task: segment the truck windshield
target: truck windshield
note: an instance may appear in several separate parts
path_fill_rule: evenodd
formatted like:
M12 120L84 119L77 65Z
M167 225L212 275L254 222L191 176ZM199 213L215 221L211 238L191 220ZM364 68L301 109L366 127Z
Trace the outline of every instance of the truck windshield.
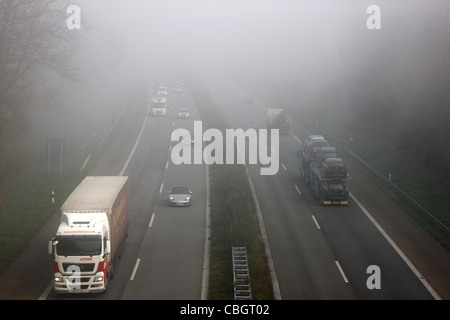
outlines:
M57 248L57 255L64 256L83 256L90 255L88 256L96 255L100 255L102 251L102 245L101 236L97 235L75 235L71 236L60 236L55 239L58 241Z
M162 102L161 103L157 102L154 102L153 104L153 108L158 108L162 109L166 108L166 103Z

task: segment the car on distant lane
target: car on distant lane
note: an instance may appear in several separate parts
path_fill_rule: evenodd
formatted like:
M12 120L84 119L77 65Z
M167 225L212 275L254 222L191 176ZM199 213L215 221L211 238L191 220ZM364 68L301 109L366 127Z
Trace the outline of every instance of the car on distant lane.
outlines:
M169 196L168 198L170 207L171 206L189 206L191 205L192 197L193 192L187 187L172 187L170 191L169 192Z

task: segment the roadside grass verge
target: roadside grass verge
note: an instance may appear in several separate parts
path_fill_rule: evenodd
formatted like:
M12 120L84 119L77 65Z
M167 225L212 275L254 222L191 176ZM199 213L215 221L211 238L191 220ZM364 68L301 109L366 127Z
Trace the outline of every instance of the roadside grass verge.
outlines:
M335 141L342 141L331 144L337 147L339 152L345 155L345 161L351 163L364 174L378 187L392 199L439 243L450 253L450 236L410 203L396 190L347 153L343 147L344 142L348 143L350 134L353 134L354 140L353 151L375 168L387 178L391 173L393 182L436 218L449 228L450 224L450 199L447 194L450 187L450 180L446 179L443 183L435 183L442 180L432 168L426 168L411 166L409 159L412 155L404 150L400 150L389 144L376 130L383 130L374 125L368 126L366 130L360 130L356 133L336 122L331 120L323 120L319 129L313 125L299 118L302 123L311 133L323 134L327 137L333 137Z
M49 171L45 156L36 158L29 167L23 169L21 173L4 181L0 186L0 241L2 248L0 252L0 275L26 247L53 215L57 212L64 201L74 189L93 168L104 151L112 141L117 130L113 130L105 140L101 147L96 148L88 147L83 151L77 148L66 148L66 156L63 162L63 172L61 178L59 172L59 164L52 164ZM81 168L90 151L91 157L84 169L80 172ZM52 191L54 191L54 204L52 200ZM45 146L42 142L42 150L45 150ZM122 120L117 126L121 126Z
M215 164L210 165L211 229L210 278L209 300L234 300L234 290L232 264L232 246L245 246L247 251L253 300L270 300L274 299L272 284L263 241L260 232L255 206L247 179L244 165ZM224 133L227 126L208 90L201 87L197 81L189 82L189 89L201 116L204 129L211 128L219 129Z

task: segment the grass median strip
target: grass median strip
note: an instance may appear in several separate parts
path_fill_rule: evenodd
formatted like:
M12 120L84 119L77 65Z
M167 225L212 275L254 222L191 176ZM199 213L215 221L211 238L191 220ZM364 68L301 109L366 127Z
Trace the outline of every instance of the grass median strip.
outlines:
M248 183L244 165L236 164L211 164L210 168L211 196L211 250L209 300L234 300L233 268L232 263L232 247L243 246L247 248L248 261L252 288L252 299L257 300L263 300L274 299L274 297L268 264L263 241L261 236L254 203ZM193 82L189 88L201 116L204 128L215 128L224 132L227 127L210 93Z

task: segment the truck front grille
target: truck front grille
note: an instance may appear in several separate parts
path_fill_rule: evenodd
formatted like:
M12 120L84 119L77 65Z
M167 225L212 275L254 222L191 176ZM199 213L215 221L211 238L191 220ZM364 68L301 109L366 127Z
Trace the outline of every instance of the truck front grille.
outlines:
M95 267L95 263L63 263L63 269L66 273L70 266L75 266L79 268L80 270L80 272L93 272Z

